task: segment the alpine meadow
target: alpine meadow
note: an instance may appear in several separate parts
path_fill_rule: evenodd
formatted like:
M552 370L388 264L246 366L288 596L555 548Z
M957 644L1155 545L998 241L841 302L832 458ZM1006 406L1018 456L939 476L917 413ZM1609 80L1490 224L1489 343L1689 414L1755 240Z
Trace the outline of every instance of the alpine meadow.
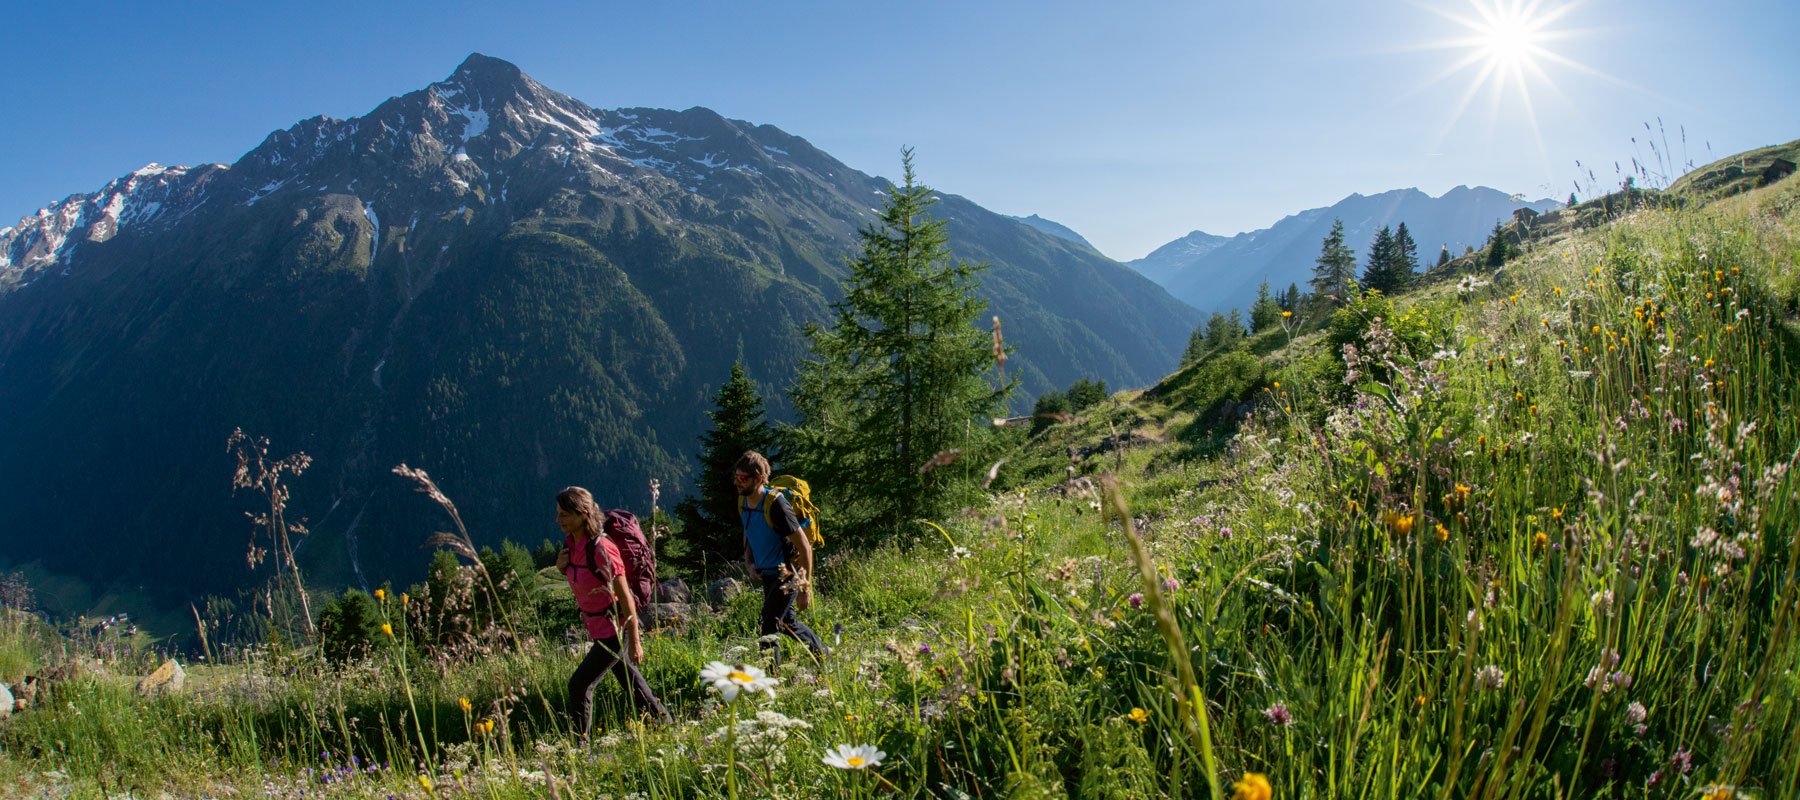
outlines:
M816 20L792 25L835 34L805 70L918 109L916 148L850 102L811 122L820 137L880 137L894 181L861 172L798 135L710 111L591 107L488 55L348 120L319 115L274 132L233 164L143 168L0 229L0 606L0 798L666 799L671 798L1750 800L1800 798L1800 155L1799 139L1692 163L1685 129L1642 125L1650 153L1604 179L1582 165L1567 203L1477 187L1357 194L1230 237L1195 231L1128 262L1089 226L1000 213L949 190L977 160L1012 166L1053 151L1073 181L1093 167L1118 186L1193 161L1256 159L1263 187L1362 168L1349 154L1245 150L1225 155L1199 145L1141 171L1127 155L1174 119L1199 142L1221 133L1194 118L1097 110L1079 153L1024 133L1034 103L978 52L966 56L977 95L942 79L911 21L871 21L911 51ZM1454 113L1580 67L1551 30L1580 7L1482 0L1474 18L1416 8L1477 32L1451 41L1480 73ZM803 94L774 43L727 66L705 53L738 32L680 42L713 84L740 86L736 68ZM933 149L939 125L1020 136L975 158ZM1160 37L1107 56L1123 66L1174 59ZM612 75L679 97L679 69ZM1455 116L1420 163L1464 157ZM1356 149L1363 116L1308 116ZM1123 189L1106 203L1152 206L1174 195ZM1086 82L1055 71L1035 77L1071 99ZM533 36L605 58L538 21ZM644 60L651 51L621 32L605 46ZM1261 10L1228 20L1267 41ZM776 35L720 8L748 37ZM884 61L879 83L853 54Z

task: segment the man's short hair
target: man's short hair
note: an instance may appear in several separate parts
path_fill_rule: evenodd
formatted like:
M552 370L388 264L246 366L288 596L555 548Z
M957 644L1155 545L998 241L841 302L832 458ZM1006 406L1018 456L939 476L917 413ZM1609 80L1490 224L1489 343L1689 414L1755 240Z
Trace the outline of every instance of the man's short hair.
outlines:
M734 466L734 471L748 475L758 482L766 482L771 472L771 467L768 459L758 452L752 450L744 453L737 461Z

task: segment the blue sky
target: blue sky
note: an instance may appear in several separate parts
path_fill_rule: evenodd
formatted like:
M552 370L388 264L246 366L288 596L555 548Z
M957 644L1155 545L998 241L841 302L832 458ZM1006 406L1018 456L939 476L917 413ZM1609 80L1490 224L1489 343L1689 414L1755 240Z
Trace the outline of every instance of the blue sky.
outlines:
M1472 2L1060 2L561 2L316 2L17 4L7 12L8 45L0 50L0 225L142 166L233 161L271 132L313 115L359 116L388 98L442 79L471 51L508 59L545 84L598 107L709 107L728 116L782 127L866 173L895 176L902 145L914 147L922 180L1006 214L1039 214L1071 226L1116 259L1133 259L1194 229L1230 235L1359 193L1415 186L1436 195L1460 183L1564 199L1592 167L1599 185L1617 184L1614 162L1657 159L1645 142L1660 117L1674 162L1699 162L1800 137L1793 82L1800 74L1800 5L1787 0L1700 3L1663 0L1482 0L1539 23L1523 81L1477 83L1492 34Z

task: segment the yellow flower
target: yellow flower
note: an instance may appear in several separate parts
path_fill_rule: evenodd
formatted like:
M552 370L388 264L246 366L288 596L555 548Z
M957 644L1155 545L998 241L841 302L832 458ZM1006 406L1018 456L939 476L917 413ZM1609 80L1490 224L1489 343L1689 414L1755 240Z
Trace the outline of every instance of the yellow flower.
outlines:
M1234 793L1231 800L1269 800L1272 796L1272 788L1265 775L1257 773L1249 773L1234 784Z
M466 714L472 712L472 704L469 698L465 697L461 697L458 701L461 710Z
M434 784L428 776L422 774L417 776L417 779L422 788L428 793L434 793Z
M380 627L382 633L390 638L393 638L393 630L391 624L387 623L383 623Z
M374 598L378 601L385 602L386 596L385 590L381 588L377 588L374 593Z
M1285 310L1282 312L1282 316L1285 320L1287 318L1291 318L1294 312Z
M1389 529L1397 536L1402 538L1409 535L1415 522L1415 515L1403 514L1397 511L1386 511L1384 515L1384 520Z
M1447 541L1449 537L1449 531L1441 522L1435 526L1435 531L1438 541L1443 542Z
M1544 549L1548 544L1548 537L1546 533L1542 531L1538 531L1533 537L1533 545L1538 549Z
M1551 510L1551 517L1555 520L1560 520L1563 516L1563 511L1562 507L1553 507Z
M1707 358L1704 363L1704 366L1709 369L1715 366L1716 363L1714 359L1710 358Z
M403 605L408 604L410 600L409 595L403 592L401 595L401 601Z
M1140 707L1134 707L1128 714L1129 719L1134 722L1139 724L1143 724L1147 722L1149 717L1149 713Z

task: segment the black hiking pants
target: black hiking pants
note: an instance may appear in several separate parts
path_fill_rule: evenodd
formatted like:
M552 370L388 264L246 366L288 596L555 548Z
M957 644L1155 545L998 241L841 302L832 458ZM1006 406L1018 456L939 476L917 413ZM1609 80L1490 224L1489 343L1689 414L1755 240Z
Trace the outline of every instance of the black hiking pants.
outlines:
M764 637L778 633L784 633L806 644L815 656L823 656L828 652L826 646L818 635L798 619L794 606L795 594L784 590L784 579L777 569L764 571L761 576L764 600L761 613L760 635ZM760 644L764 649L777 646L766 641ZM777 663L781 653L777 649Z
M569 679L568 714L576 734L587 734L592 726L591 709L593 689L603 675L610 672L617 676L632 708L640 715L647 714L662 722L672 722L672 716L655 696L642 674L621 653L619 638L615 636L607 639L595 640L589 652Z

